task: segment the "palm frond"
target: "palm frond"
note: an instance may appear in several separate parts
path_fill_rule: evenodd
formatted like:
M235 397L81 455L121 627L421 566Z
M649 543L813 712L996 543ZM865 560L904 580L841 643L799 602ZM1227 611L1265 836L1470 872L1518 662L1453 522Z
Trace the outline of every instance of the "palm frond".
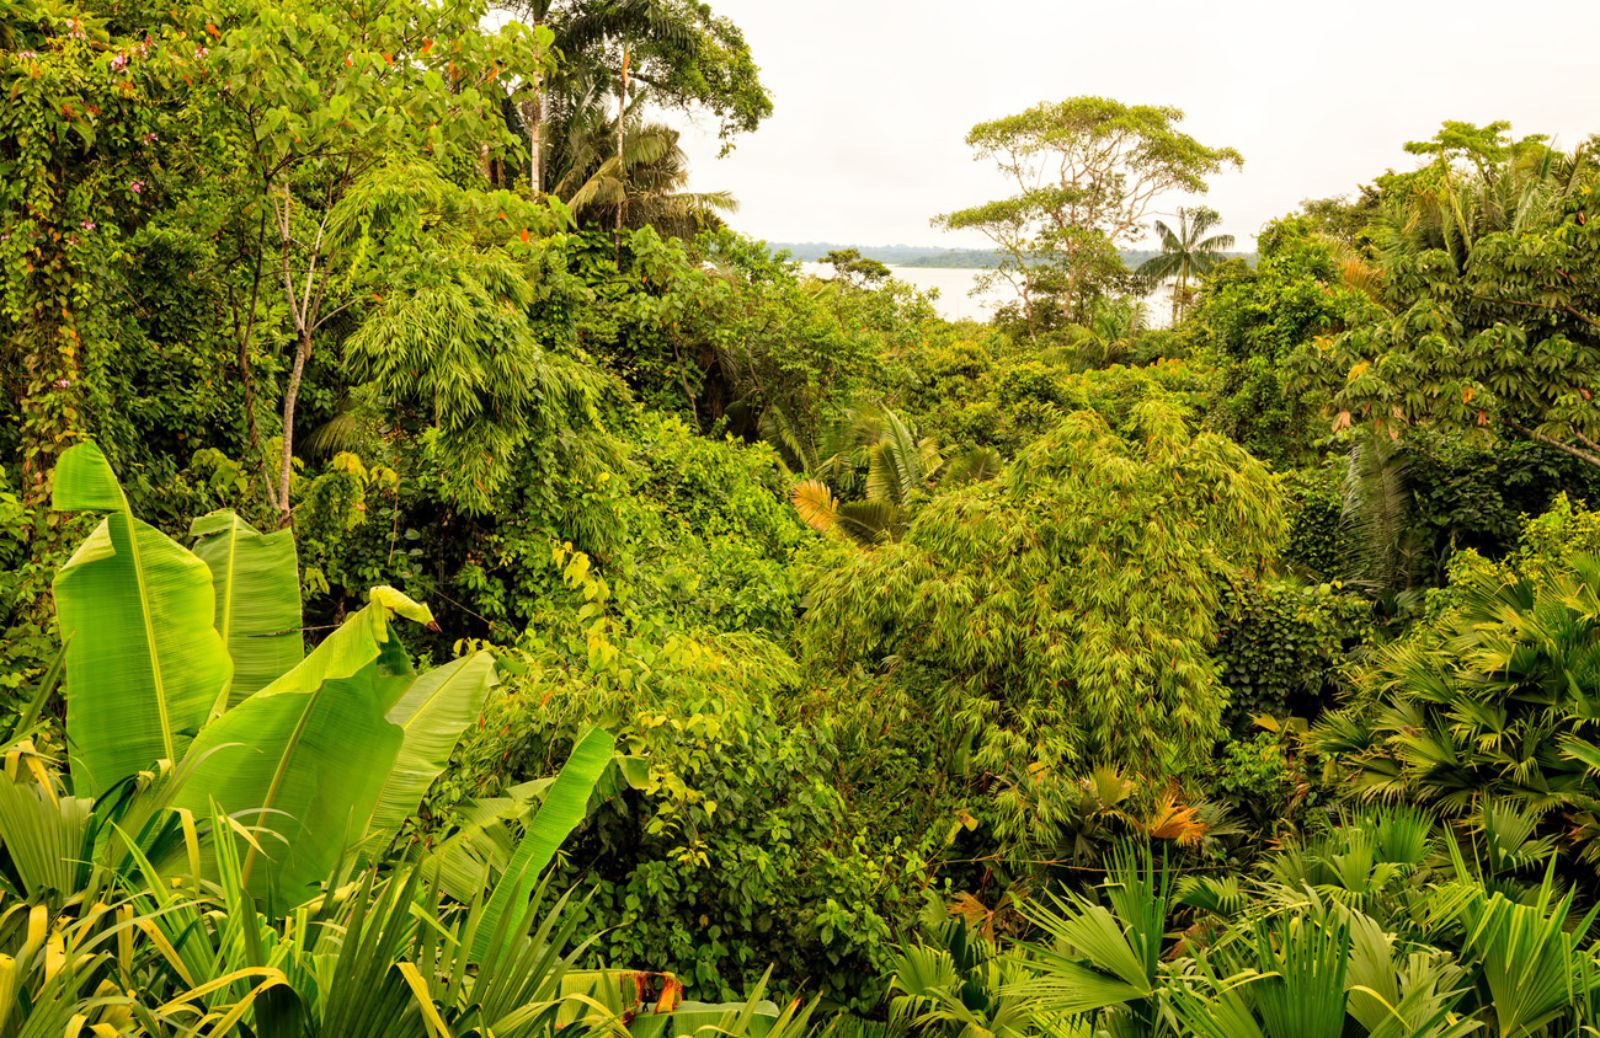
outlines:
M828 532L838 527L840 523L839 505L827 484L820 480L812 479L797 483L790 493L791 501L802 521L812 528L821 532Z

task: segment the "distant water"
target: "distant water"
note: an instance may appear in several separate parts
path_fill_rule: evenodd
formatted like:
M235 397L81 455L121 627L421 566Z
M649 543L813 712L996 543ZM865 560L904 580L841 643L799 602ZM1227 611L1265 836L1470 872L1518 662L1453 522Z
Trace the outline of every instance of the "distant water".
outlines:
M981 270L973 268L931 268L890 266L892 276L925 292L938 291L935 305L941 316L949 320L972 320L981 322L989 320L997 306L1016 297L1009 287L1001 283L979 297L971 294ZM801 264L806 273L825 278L833 276L832 266L814 262Z
M1016 293L1004 282L997 283L986 292L976 296L972 294L978 277L985 271L974 268L934 268L889 266L892 276L925 292L937 290L936 308L946 320L972 320L981 322L989 320L998 305L1016 299ZM1150 327L1166 327L1170 322L1171 289L1164 285L1146 299L1147 320ZM802 263L803 272L821 277L832 277L833 267L815 262Z

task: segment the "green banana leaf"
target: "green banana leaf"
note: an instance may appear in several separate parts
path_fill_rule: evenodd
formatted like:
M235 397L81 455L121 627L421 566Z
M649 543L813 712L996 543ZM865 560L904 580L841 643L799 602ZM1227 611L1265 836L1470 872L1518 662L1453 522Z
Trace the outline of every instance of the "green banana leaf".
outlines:
M191 526L190 535L196 538L194 553L210 567L216 600L215 627L224 640L235 666L224 710L296 667L304 655L301 602L296 549L292 531L286 529L263 535L229 509L198 518Z
M774 1023L781 1015L781 1009L770 1000L759 1000L752 1004L735 1002L715 1003L684 1001L669 1013L642 1012L627 1023L627 1033L633 1038L671 1038L688 1035L737 1033L748 1038L762 1038L771 1032ZM736 1029L731 1025L740 1021L744 1026Z
M402 728L403 738L398 757L388 776L368 828L367 839L376 844L387 843L418 808L426 791L444 770L464 729L478 718L492 687L498 682L493 655L480 651L429 671L416 678L386 716L389 722Z
M609 733L597 728L589 731L578 741L523 836L488 900L483 919L472 944L471 960L479 963L490 950L502 918L509 912L514 916L524 911L542 874L563 842L585 818L590 797L612 758L616 742Z
M537 810L538 804L556 779L551 776L512 786L495 798L467 798L456 807L457 829L435 847L427 858L426 869L430 876L437 875L440 889L462 903L470 903L489 886L490 880L504 871L518 843L510 822L522 825L527 817Z
M67 729L74 789L80 795L96 797L121 780L163 759L177 761L231 679L232 665L222 639L213 626L215 596L207 564L160 532L135 518L104 455L93 443L82 443L64 451L55 470L53 507L66 511L105 511L107 516L56 575L54 589L59 625L66 648Z
M391 605L400 604L408 615L426 616L426 609L386 589L313 650L299 665L206 726L192 745L193 771L174 803L208 817L212 801L237 820L258 830L241 869L249 892L283 907L300 902L330 875L336 864L361 840L403 742L403 731L386 717L415 678L408 656L390 627Z

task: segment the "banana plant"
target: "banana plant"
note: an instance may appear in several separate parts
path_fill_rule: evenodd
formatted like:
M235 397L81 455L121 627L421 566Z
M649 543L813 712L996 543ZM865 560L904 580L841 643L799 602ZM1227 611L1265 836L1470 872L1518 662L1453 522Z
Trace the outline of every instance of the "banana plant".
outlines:
M178 761L232 680L233 666L224 640L214 626L215 598L211 572L205 562L135 516L100 448L87 442L64 451L55 470L53 505L58 510L104 512L106 516L63 566L53 582L58 620L66 652L65 689L72 778L77 795L95 797L159 760Z
M146 861L129 902L139 939L180 994L164 1003L185 1034L252 1034L266 1038L349 1038L353 1036L430 1038L448 1034L550 1035L558 1015L574 1004L566 989L565 975L589 944L574 937L583 915L562 896L549 905L542 885L516 915L494 920L481 899L466 907L450 907L425 880L426 868L407 865L384 877L369 868L358 880L304 904L282 921L263 913L245 886L243 869L250 842L220 816L215 818L216 879L189 874L176 889ZM487 954L473 958L468 952L486 926L493 932Z
M292 531L285 529L262 535L233 512L222 511L197 519L191 526L195 555L207 564L212 576L215 603L215 626L233 662L234 670L224 710L296 666L304 656L297 555Z
M280 534L262 535L227 511L196 522L197 555L134 516L109 464L97 446L86 442L64 452L56 471L54 502L58 509L103 512L106 516L61 570L54 585L65 654L65 683L72 794L91 800L163 767L185 776L169 801L179 818L208 819L214 803L252 835L240 872L249 891L290 906L310 895L340 865L390 842L444 767L464 727L477 717L496 680L492 657L483 651L417 675L394 627L397 618L432 625L428 608L389 588L375 588L368 603L302 659L297 571L292 541ZM529 877L520 874L514 892L526 895Z

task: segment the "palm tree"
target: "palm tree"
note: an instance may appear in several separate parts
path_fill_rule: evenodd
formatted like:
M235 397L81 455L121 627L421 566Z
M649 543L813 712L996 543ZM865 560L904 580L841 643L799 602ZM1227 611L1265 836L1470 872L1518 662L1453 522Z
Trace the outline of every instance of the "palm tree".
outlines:
M935 439L919 436L915 429L885 404L856 407L830 432L830 447L838 447L817 463L816 472L821 477L804 480L791 491L791 499L804 522L821 532L838 529L864 545L898 538L910 521L909 501L914 493L927 490L946 462ZM865 499L838 501L829 481L846 493L864 485Z
M581 221L633 227L652 226L665 235L691 237L704 228L719 226L720 214L737 209L737 202L726 192L688 192L683 189L688 179L687 160L676 129L643 119L644 92L634 95L622 120L621 153L616 152L615 117L607 113L599 96L590 95L564 114L565 139L551 143L563 166L549 187ZM596 220L596 209L605 214Z
M705 4L683 4L672 0L498 0L498 4L530 26L549 29L561 59L554 70L538 82L535 98L505 113L510 126L529 146L529 182L536 195L561 179L570 167L561 149L572 134L571 119L584 119L596 96L623 97L623 109L632 109L633 85L650 90L668 107L708 109L719 117L722 139L751 130L771 111L771 101L760 81L742 34L732 22L716 16ZM618 138L621 121L611 117L611 156L627 148Z
M1136 296L1100 297L1091 306L1083 339L1080 345L1080 361L1090 368L1103 368L1121 362L1136 344L1139 334L1145 330L1146 313L1144 300Z
M1176 283L1173 298L1172 323L1176 325L1186 304L1190 278L1207 274L1236 242L1230 234L1205 235L1220 222L1220 216L1212 209L1203 207L1194 209L1179 208L1178 213L1178 227L1177 232L1158 219L1153 226L1161 240L1161 253L1140 266L1137 273L1159 281L1175 279Z
M513 0L505 7L533 27L550 28L562 60L554 75L538 83L536 96L511 113L513 128L529 140L530 184L536 194L546 189L552 141L545 124L553 120L559 124L572 107L571 100L593 92L596 83L609 83L617 60L626 61L628 52L625 41L658 38L679 46L692 32L689 24L655 0L623 0L613 3L584 5L552 0ZM612 53L620 42L621 56ZM558 124L556 136L559 141L562 127Z

